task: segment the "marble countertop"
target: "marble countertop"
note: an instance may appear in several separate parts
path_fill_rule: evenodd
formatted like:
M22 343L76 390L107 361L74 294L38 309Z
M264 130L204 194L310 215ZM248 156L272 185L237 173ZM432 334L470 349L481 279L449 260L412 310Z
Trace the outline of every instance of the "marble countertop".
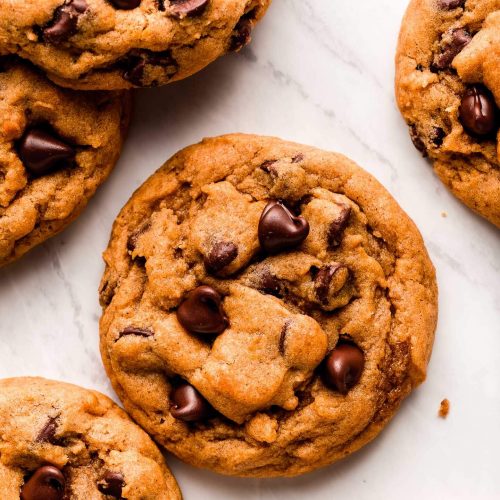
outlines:
M38 375L72 382L114 395L100 361L98 346L98 321L100 312L96 290L104 267L100 256L106 245L113 219L134 190L175 151L204 137L237 131L278 136L346 154L377 177L385 185L420 228L437 270L440 289L440 319L427 382L406 400L397 416L375 442L341 463L296 479L250 480L227 478L186 466L173 458L169 460L187 500L326 499L487 499L500 498L500 475L497 468L500 438L500 232L468 210L450 195L412 145L396 106L393 89L394 57L399 25L408 0L276 0L254 34L254 42L239 55L229 55L188 80L157 89L137 92L135 117L122 158L108 182L100 190L83 215L66 232L37 248L20 262L0 271L0 377ZM446 420L436 417L441 399L451 400L451 412Z

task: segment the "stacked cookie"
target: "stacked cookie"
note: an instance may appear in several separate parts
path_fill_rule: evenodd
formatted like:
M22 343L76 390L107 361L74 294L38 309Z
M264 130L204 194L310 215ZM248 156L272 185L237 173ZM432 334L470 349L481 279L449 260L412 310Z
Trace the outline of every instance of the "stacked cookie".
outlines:
M199 70L226 52L240 50L250 39L253 26L264 14L271 0L160 0L55 0L29 5L14 0L0 3L0 179L0 267L15 260L34 246L59 232L77 217L99 185L106 179L118 158L129 121L130 98L125 89L163 84L183 78ZM100 92L77 92L69 89L96 90Z
M253 26L264 14L271 0L47 0L42 3L24 5L15 1L0 3L0 54L14 54L30 61L44 71L51 80L62 86L74 89L109 90L162 85L189 76L227 52L241 49L249 40Z
M174 155L135 192L115 220L105 258L106 267L100 288L100 348L105 369L127 413L99 393L34 377L0 380L0 471L2 499L178 499L181 494L155 442L191 465L230 475L256 477L291 476L308 472L344 458L376 437L408 394L425 380L437 319L437 289L435 272L417 228L388 192L374 178L344 156L269 137L235 134L205 140ZM74 221L117 162L130 119L130 88L167 84L191 75L226 52L239 50L249 41L253 26L264 14L271 0L49 0L37 6L14 1L0 3L0 266L9 264ZM500 226L500 94L499 63L500 2L493 0L412 0L403 24L397 58L397 96L416 147L432 159L436 172L459 198L495 224Z

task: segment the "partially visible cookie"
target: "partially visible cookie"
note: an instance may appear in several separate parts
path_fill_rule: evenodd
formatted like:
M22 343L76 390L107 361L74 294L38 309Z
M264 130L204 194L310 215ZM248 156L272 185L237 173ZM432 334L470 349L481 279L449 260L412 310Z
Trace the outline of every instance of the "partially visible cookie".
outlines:
M127 92L103 92L83 93L58 88L36 70L17 59L5 58L0 60L0 267L17 259L34 246L59 232L78 216L100 184L106 180L119 156L128 125L130 102Z
M135 425L123 411L107 397L97 392L81 388L70 384L38 378L25 377L0 380L0 476L2 500L61 500L65 499L84 500L112 499L143 500L180 500L181 496L176 482L164 461L163 456L145 432Z
M77 89L93 89L108 90L161 85L184 78L198 71L227 52L239 50L250 41L252 29L265 12L271 0L42 0L28 3L18 0L0 1L0 55L13 54L29 60L44 70L52 80L60 85Z
M107 265L101 286L102 317L100 326L102 358L114 387L132 417L161 444L187 462L225 474L256 477L297 475L331 463L351 454L376 436L396 411L403 398L424 380L432 346L437 312L435 274L418 230L389 194L374 178L343 156L267 137L232 135L205 140L176 154L133 195L116 220L105 259Z
M410 134L417 149L432 161L437 174L455 196L495 225L500 227L500 0L412 0L402 24L396 61L396 90L399 107L410 128Z

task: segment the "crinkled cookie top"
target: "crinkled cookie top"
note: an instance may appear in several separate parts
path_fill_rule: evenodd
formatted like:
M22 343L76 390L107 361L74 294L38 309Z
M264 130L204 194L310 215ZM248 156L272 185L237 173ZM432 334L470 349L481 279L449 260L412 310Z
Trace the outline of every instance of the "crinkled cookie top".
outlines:
M83 93L60 89L28 65L10 58L0 60L0 267L18 258L31 248L57 233L70 223L82 210L99 185L107 178L119 155L128 123L130 103L126 93Z
M57 500L70 499L81 500L118 499L139 500L180 500L181 496L176 482L166 465L160 452L148 436L116 405L102 394L65 383L36 378L0 379L0 475L2 498L8 500Z
M187 462L228 474L255 476L294 475L330 463L356 450L378 433L405 395L424 379L436 321L436 288L434 272L418 231L392 198L372 177L342 156L266 137L235 135L206 140L177 154L136 192L116 220L105 258L107 266L100 290L104 312L101 322L101 351L110 379L129 412L156 440Z
M15 54L32 62L44 70L50 78L60 85L77 89L94 89L107 90L160 85L184 78L198 71L226 52L239 50L250 40L252 27L263 16L271 0L45 0L26 2L18 0L1 0L0 5L0 54Z
M400 108L410 127L410 133L416 147L433 161L436 173L458 198L499 227L500 224L500 0L413 0L403 21L397 57L396 89Z

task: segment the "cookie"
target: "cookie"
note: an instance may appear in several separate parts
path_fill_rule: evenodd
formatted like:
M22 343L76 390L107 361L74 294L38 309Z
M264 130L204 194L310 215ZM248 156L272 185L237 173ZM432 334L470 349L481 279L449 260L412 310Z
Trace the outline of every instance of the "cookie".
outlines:
M435 274L418 230L389 194L374 178L343 156L273 138L248 135L229 135L203 141L178 153L138 189L116 219L105 258L106 268L99 293L104 312L100 324L102 358L113 385L131 416L161 444L188 463L226 474L242 476L287 476L303 473L339 460L373 439L396 411L402 399L424 380L433 341L437 310Z
M111 499L146 500L180 500L181 496L176 482L164 461L163 456L147 434L134 424L124 412L108 398L100 393L65 383L38 378L25 377L0 380L0 421L2 432L0 439L0 473L2 498L6 500L60 500L64 499L85 500Z
M161 85L190 76L227 52L239 50L250 41L252 28L264 14L271 0L47 0L26 4L18 0L0 3L0 54L15 54L29 60L44 70L54 82L67 87L90 90L94 89L109 90Z
M128 124L130 103L128 93L122 92L82 93L58 88L30 66L17 60L1 59L0 64L0 266L12 262L36 245L59 232L78 216L98 187L108 176L118 158Z
M396 60L396 90L399 107L410 128L410 135L417 149L430 159L438 176L454 195L476 212L500 227L500 70L500 0L412 0L403 21Z

